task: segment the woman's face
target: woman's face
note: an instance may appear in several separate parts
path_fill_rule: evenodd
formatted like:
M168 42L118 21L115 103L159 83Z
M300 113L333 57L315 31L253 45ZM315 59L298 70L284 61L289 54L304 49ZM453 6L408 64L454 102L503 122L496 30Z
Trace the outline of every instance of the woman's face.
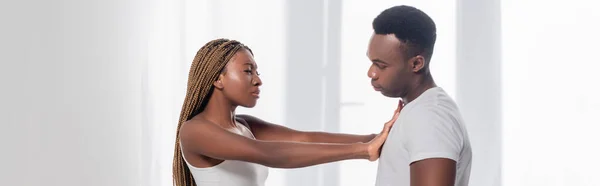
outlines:
M257 71L257 65L253 58L252 53L246 49L241 49L233 56L226 66L223 72L219 77L219 78L214 84L216 89L221 90L226 98L227 98L235 105L237 105L250 108L255 106L260 93L259 86L261 86L262 82Z

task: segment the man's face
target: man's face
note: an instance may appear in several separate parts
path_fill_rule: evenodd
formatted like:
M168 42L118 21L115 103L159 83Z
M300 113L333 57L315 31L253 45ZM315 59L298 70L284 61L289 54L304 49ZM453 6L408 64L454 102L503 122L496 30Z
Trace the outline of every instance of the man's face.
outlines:
M373 62L368 71L368 77L371 78L371 83L375 90L380 92L387 97L403 97L407 95L409 85L413 78L413 74L411 70L410 60L406 60L403 51L402 43L396 38L394 34L383 35L373 34L368 47L367 56Z

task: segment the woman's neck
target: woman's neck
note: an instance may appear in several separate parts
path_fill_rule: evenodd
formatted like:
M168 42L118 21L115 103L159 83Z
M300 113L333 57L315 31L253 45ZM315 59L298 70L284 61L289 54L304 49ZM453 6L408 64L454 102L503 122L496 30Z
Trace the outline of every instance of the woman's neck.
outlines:
M220 93L216 89L211 96L206 106L203 111L200 115L207 120L226 128L236 127L235 120L235 110L237 106L233 106L233 104Z

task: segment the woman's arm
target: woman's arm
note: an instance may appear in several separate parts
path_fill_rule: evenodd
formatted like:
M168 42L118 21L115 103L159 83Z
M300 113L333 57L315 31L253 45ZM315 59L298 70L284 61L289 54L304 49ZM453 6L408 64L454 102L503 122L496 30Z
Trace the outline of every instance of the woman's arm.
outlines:
M237 115L236 117L242 122L249 126L251 130L257 139L271 141L290 141L301 142L324 143L354 143L361 142L365 143L374 139L378 135L376 134L361 135L351 134L332 133L322 132L307 132L294 130L281 125L274 124L249 115ZM403 107L403 103L400 99L397 109L394 111L394 115L400 112ZM396 120L394 119L387 122L393 122Z
M323 132L308 132L300 131L288 128L287 127L271 123L249 115L237 115L236 118L240 119L241 122L245 122L250 128L256 138L261 140L272 141L289 141L300 142L323 143L356 143L361 142L365 143L371 141L377 134L360 135L352 134L331 133Z
M350 159L368 159L372 161L376 160L379 156L379 149L387 137L390 126L385 128L381 135L378 135L375 139L368 143L334 144L314 143L256 140L232 133L214 124L207 122L192 122L188 121L180 131L180 138L183 148L190 152L210 157L215 159L228 160L238 160L256 163L271 167L282 168L296 168L310 166L325 163Z

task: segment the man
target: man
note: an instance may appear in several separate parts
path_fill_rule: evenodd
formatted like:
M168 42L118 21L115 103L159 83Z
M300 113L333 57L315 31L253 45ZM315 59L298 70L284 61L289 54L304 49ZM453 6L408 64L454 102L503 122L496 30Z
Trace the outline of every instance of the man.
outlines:
M374 33L369 44L367 54L372 63L368 71L373 87L387 97L401 97L405 104L399 118L394 125L381 153L376 182L376 186L464 186L468 185L472 157L470 144L466 129L456 104L442 88L436 86L429 69L429 64L433 51L436 38L436 26L432 19L422 11L410 6L395 6L384 11L374 19L373 24Z

